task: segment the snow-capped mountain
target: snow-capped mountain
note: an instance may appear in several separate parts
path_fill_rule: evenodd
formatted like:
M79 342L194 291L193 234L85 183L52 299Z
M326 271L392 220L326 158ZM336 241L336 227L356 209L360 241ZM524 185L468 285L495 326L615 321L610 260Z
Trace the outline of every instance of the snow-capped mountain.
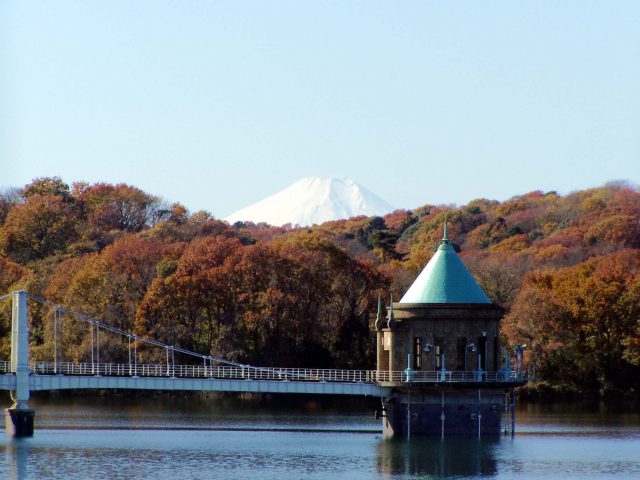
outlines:
M349 179L307 177L298 181L281 191L234 213L223 219L232 224L239 221L265 222L269 224L279 226L289 223L293 225L307 226L328 221L348 218L359 215L374 216L380 216L393 211L394 207L354 181Z

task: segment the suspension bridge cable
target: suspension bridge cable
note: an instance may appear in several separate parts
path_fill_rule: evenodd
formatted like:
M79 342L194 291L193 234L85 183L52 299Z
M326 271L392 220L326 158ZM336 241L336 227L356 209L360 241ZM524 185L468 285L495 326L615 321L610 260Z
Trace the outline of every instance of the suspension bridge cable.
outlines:
M170 345L150 338L141 336L125 330L121 329L79 313L75 312L36 295L30 294L28 297L41 304L52 308L56 308L68 315L76 319L89 324L96 329L96 333L101 329L119 335L132 338L137 342L143 343L162 348L171 349L172 351L206 360L214 361L218 363L239 367L249 367L261 370L271 370L270 368L258 367L254 367L211 355L206 355L183 348ZM134 344L137 354L137 343Z
M93 324L90 324L91 345L91 364L92 374L95 374L94 350L94 328Z
M97 359L97 367L99 373L100 371L100 346L99 333L100 331L99 324L96 329L96 339Z
M58 316L58 323L62 322L62 312L78 320L89 324L91 329L91 338L92 346L91 350L92 364L92 373L95 373L95 363L94 354L97 349L98 361L98 370L99 368L99 345L94 345L94 335L96 344L99 340L99 330L101 329L122 336L128 337L129 343L132 337L134 341L134 373L137 373L137 363L138 359L137 352L138 343L145 343L152 346L171 349L173 369L175 376L175 352L189 356L199 358L203 360L205 374L208 359L210 368L213 368L213 362L220 364L238 367L244 369L248 368L256 371L272 373L275 372L282 376L282 369L273 367L259 367L232 361L216 356L203 354L183 348L174 346L118 328L87 316L73 311L39 296L28 293L28 297L45 306L56 309ZM0 297L0 301L12 297L14 292L11 292ZM56 351L54 363L60 358L61 352ZM55 327L61 327L60 323ZM54 349L58 350L57 344Z

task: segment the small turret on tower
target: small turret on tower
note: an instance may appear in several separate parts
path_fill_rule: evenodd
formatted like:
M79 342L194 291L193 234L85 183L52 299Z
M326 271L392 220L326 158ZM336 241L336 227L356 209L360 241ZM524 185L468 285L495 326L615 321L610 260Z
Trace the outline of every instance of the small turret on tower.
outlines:
M396 323L393 306L393 297L391 294L390 299L390 305L389 309L387 327L390 329L395 328L396 324Z
M381 330L383 327L382 306L381 294L378 294L377 311L375 326L376 331Z
M449 243L448 232L448 227L447 214L445 214L444 229L442 241L442 243Z

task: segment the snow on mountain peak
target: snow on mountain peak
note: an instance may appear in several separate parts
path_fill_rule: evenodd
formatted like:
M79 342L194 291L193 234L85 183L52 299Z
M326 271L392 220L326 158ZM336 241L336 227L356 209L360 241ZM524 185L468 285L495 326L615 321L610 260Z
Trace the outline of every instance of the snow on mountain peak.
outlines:
M361 215L372 216L380 216L393 211L394 207L351 179L308 177L299 180L283 190L256 203L234 213L223 220L232 224L239 221L265 222L269 224L278 226L286 224L305 226Z

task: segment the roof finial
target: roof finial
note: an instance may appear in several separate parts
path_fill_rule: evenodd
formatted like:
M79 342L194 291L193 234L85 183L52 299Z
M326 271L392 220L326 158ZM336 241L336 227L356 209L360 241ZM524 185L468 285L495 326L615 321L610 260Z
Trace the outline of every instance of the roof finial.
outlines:
M448 233L448 225L447 227L448 220L447 215L445 212L444 228L444 232L442 240L447 243L449 242Z

